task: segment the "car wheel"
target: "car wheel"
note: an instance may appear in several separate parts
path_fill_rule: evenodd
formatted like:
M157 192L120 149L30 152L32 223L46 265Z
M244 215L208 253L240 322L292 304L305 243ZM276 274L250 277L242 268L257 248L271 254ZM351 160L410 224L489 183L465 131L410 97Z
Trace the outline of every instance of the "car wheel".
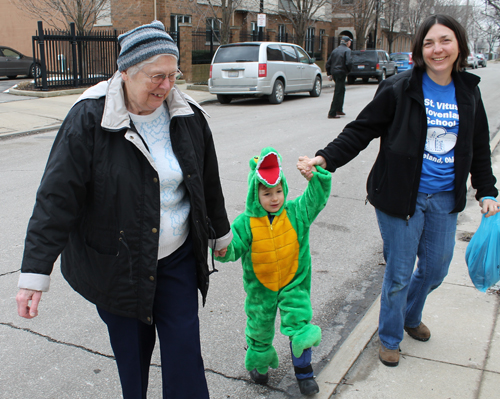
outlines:
M394 75L397 75L398 74L398 70L396 67L395 70Z
M348 84L354 84L354 83L356 79L356 78L352 76L348 76Z
M366 78L362 78L362 79L364 83L368 83L369 79L370 78L364 77Z
M6 77L9 79L14 79L18 76L16 75L10 75Z
M386 72L387 71L383 70L381 75L379 76L378 77L378 81L379 83L386 79Z
M313 90L309 92L311 97L319 97L321 93L322 89L322 84L321 79L317 76L315 79L314 83Z
M283 102L284 96L284 86L282 81L278 79L274 82L273 91L271 95L269 95L269 102L272 104L279 104Z
M29 76L33 78L39 78L41 75L41 68L39 64L33 63L30 68Z
M225 95L217 94L217 98L220 103L223 104L228 104L232 101L232 97L228 95Z

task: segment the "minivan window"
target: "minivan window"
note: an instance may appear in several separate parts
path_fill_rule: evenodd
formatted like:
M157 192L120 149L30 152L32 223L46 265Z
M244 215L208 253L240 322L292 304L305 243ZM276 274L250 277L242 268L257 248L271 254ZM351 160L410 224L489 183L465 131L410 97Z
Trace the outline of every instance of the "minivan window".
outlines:
M285 57L285 61L290 62L298 62L298 60L295 52L295 48L292 46L287 45L283 45L281 46Z
M382 52L378 52L378 57L381 62L383 62L387 61L384 53Z
M221 46L217 52L214 63L223 63L246 62L257 62L259 55L259 45L241 45L239 46Z
M352 51L351 54L352 62L376 61L376 53L373 51Z
M267 60L270 61L283 61L283 55L281 50L278 45L269 45L267 48Z
M299 59L301 63L309 64L309 57L307 53L302 49L297 47L298 48L296 48L299 55Z

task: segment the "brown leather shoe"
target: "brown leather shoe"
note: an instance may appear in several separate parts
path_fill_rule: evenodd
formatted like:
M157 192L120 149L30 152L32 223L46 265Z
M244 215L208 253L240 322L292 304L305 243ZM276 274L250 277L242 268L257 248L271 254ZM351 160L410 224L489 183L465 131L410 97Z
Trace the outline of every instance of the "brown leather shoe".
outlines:
M341 112L337 112L337 115L343 116L347 115L345 113L340 111Z
M417 340L425 342L429 340L431 335L430 331L421 321L420 325L415 328L405 327L404 328L408 335L414 339Z
M340 118L340 116L338 115L333 116L329 115L328 114L328 119L336 118Z
M380 344L379 354L379 358L382 363L386 366L390 367L394 367L398 366L399 362L399 352L400 352L399 348L394 350L388 349L382 344Z

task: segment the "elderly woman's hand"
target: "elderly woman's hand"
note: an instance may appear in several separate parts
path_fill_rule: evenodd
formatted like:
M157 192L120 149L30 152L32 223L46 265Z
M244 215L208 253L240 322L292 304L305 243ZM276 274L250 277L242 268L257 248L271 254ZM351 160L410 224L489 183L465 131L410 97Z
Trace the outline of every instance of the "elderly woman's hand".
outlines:
M479 201L479 205L481 208L481 213L486 215L484 217L488 217L492 216L498 212L499 212L500 208L500 207L499 203L492 199L488 198L483 198Z
M216 250L214 251L214 255L217 257L225 257L225 256L227 252L227 247L225 248L220 250Z
M43 292L21 288L18 293L16 297L18 308L18 312L19 316L29 319L38 316L38 306ZM31 300L31 306L29 305Z

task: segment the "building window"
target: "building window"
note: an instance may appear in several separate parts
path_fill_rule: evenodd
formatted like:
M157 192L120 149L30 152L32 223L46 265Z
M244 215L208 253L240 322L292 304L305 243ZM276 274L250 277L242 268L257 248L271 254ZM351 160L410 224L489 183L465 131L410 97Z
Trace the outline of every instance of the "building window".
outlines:
M209 44L211 42L219 44L220 30L220 22L218 19L212 18L207 18L206 21L206 40Z
M110 0L106 0L96 16L96 20L94 26L112 26Z
M183 15L171 14L170 18L170 22L171 26L170 27L170 31L178 32L179 30L178 25L181 23L191 23L191 16L189 15Z
M315 30L315 28L313 27L309 27L307 30L306 34L305 43L305 49L308 53L312 53L314 50Z
M294 4L293 0L279 0L279 10L281 10L287 12L291 12L293 13L297 11L296 5Z
M278 27L278 38L277 38L279 42L285 42L289 41L287 39L286 27L284 24L280 24Z
M322 51L323 47L324 37L326 33L325 29L320 29L319 32L319 51Z

